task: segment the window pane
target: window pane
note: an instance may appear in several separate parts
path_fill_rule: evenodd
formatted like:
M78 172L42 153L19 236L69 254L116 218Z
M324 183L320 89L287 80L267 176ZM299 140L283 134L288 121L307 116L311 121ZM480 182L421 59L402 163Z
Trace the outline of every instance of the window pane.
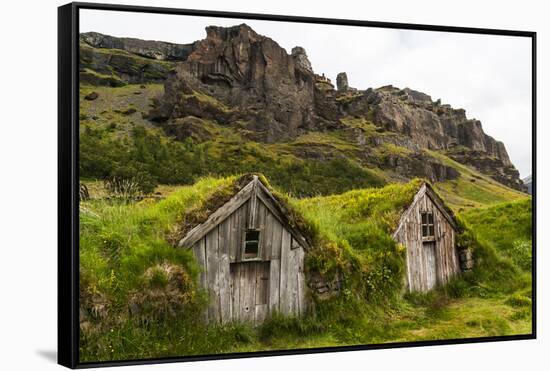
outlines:
M433 235L434 237L434 227L433 225L429 225L428 228L428 236L432 237Z
M244 256L246 259L258 257L258 241L249 241L245 243L245 249Z
M427 215L426 213L423 213L421 214L422 224L427 224Z
M259 239L259 235L260 231L258 230L249 230L247 231L246 232L246 236L245 241L258 241Z
M428 213L428 223L430 224L434 224L434 222L433 213Z
M424 225L422 227L422 236L425 237L429 234L428 233L427 227L428 226Z

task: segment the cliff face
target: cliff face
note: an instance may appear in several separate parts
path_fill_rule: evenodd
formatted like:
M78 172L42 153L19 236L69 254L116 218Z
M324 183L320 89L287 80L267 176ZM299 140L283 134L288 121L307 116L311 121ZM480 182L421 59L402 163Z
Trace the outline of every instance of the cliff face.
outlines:
M95 33L81 34L81 80L92 84L111 85L130 83L164 82L164 94L156 100L146 118L165 128L167 133L182 139L187 136L198 138L204 137L194 118L211 120L219 124L237 128L242 136L257 142L273 143L291 141L307 133L316 132L345 132L362 150L358 155L366 164L393 171L402 177L425 176L434 181L452 179L459 175L456 171L426 155L423 149L441 152L457 161L475 168L496 180L515 189L524 190L524 186L509 158L504 144L485 134L479 121L466 118L466 111L433 101L429 95L408 88L400 89L390 86L375 89L359 90L350 86L347 74L339 74L337 80L338 90L326 77L314 73L305 50L300 47L293 48L290 54L270 38L258 34L246 24L231 27L206 27L206 39L183 45L133 39L121 39ZM377 135L369 135L373 130L348 124L352 119L363 120L376 127ZM327 154L315 152L315 148L309 148L300 155L313 158L324 158ZM380 158L379 147L405 149L396 153L386 152Z
M463 146L474 151L482 152L488 156L497 158L506 166L512 165L503 143L496 140L484 132L480 121L467 119L464 109L454 109L449 105L442 105L438 102L433 102L429 95L406 88L401 90L393 87L384 87L370 92L371 100L375 102L372 106L374 113L374 121L388 130L398 132L407 135L424 148L436 150L446 150L458 146Z
M331 123L325 123L321 112L316 109L316 94L315 77L303 48L294 48L290 55L274 41L269 38L259 35L246 25L241 25L229 28L207 27L207 38L197 42L194 50L184 62L178 64L175 71L166 82L166 92L159 105L152 113L151 118L158 120L171 120L189 115L197 115L202 108L197 106L200 102L196 95L207 95L213 97L229 109L207 114L212 119L221 118L221 122L226 122L240 120L250 132L253 139L266 142L273 142L290 139L306 131L319 130Z
M443 151L450 157L459 162L473 167L496 180L512 188L524 191L525 187L519 176L519 172L515 168L510 160L504 144L485 133L479 120L467 119L465 110L453 108L449 105L441 105L439 101L435 102L428 95L407 88L403 89L387 86L374 90L370 89L357 96L355 92L348 101L340 106L340 111L349 115L360 115L368 111L374 123L385 130L399 133L409 138L420 147L432 150Z
M193 50L193 44L184 45L155 41L149 41L130 38L118 38L93 32L80 34L80 82L96 85L111 86L115 87L133 83L157 83L164 82L168 76L169 71L174 68L175 62L185 60Z
M144 40L133 38L119 38L94 32L89 32L80 34L80 41L94 48L114 49L123 50L139 56L158 60L177 61L185 60L193 50L193 44L177 44L160 41Z

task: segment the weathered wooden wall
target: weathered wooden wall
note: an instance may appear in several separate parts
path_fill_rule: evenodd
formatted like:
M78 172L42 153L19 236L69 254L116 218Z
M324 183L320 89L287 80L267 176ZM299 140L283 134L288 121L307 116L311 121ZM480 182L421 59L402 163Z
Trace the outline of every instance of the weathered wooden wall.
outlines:
M455 244L455 230L432 200L424 191L419 193L406 213L394 235L395 240L407 247L407 280L409 291L420 291L425 292L439 285L447 283L451 277L460 271L459 262ZM435 242L422 242L421 217L421 212L433 212L435 224Z
M206 316L208 321L218 321L225 323L235 320L261 322L271 313L276 311L286 314L301 314L305 308L305 282L303 270L304 258L304 249L294 239L289 230L283 226L262 200L258 197L252 203L252 199L246 202L193 245L194 254L202 270L200 277L201 285L208 289L211 301ZM242 251L244 247L245 231L250 227L260 229L260 257L256 260L243 262ZM252 208L254 215L249 215Z

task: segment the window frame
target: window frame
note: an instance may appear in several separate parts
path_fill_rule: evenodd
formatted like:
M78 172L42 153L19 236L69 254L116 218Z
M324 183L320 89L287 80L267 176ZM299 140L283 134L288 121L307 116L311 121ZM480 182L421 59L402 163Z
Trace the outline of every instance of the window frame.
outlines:
M433 211L429 211L425 210L420 212L421 236L423 241L435 241L435 231L436 233L435 227L436 223L435 222L435 214ZM428 233L424 234L425 227L427 232ZM431 223L430 220L430 215L431 217ZM430 231L432 232L430 235Z
M241 260L244 261L252 261L261 260L261 229L257 228L245 228L243 231L242 249L241 256ZM246 251L247 243L249 242L257 242L257 252L255 256L253 257L247 257ZM247 240L247 234L250 232L256 232L258 233L257 238L257 240Z

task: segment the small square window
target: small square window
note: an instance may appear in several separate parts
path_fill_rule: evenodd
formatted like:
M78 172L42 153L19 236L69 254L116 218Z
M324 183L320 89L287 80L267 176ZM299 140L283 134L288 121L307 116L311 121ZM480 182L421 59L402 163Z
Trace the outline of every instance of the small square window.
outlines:
M431 238L435 236L434 219L433 213L431 212L423 212L422 214L421 212L422 233L422 237L425 238Z
M259 253L259 248L260 230L247 230L245 234L245 241L243 259L254 259L258 257Z

